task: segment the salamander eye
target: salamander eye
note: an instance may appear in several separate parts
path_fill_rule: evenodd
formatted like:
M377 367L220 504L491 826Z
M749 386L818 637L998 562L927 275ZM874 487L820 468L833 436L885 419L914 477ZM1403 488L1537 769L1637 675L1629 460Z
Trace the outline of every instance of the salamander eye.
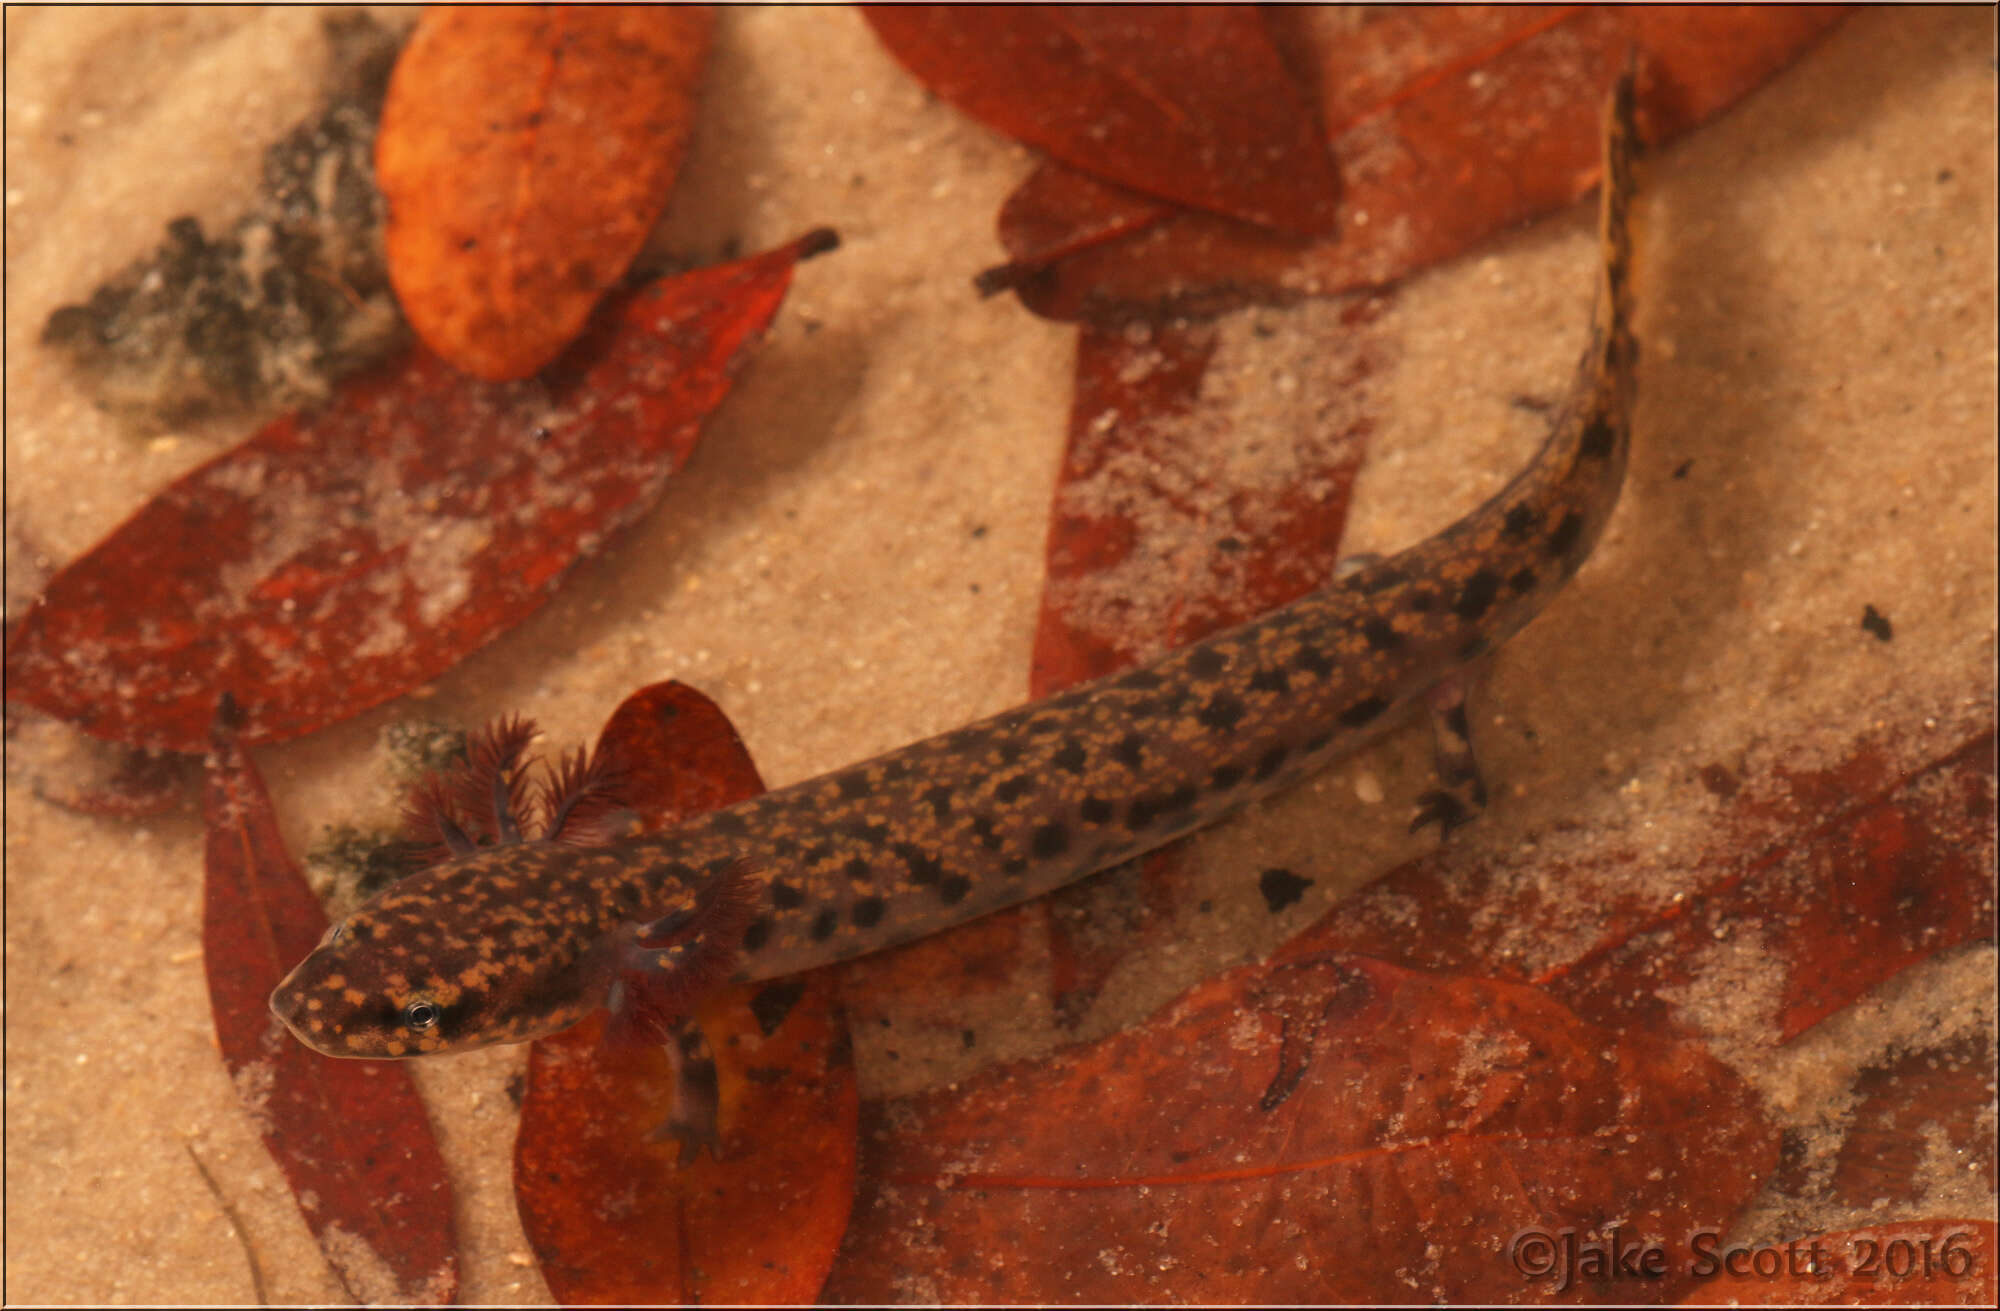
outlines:
M423 1032L435 1027L441 1017L441 1010L435 1003L422 999L409 1002L403 1009L403 1021L406 1027L414 1031Z

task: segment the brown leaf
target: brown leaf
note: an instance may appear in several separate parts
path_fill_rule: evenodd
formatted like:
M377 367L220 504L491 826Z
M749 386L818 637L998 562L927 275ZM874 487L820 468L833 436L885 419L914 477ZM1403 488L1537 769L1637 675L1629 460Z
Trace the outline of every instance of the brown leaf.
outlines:
M1663 1241L1725 1223L1773 1164L1775 1144L1743 1082L1692 1044L1596 1029L1535 990L1495 981L1422 975L1360 957L1323 957L1307 963L1245 968L1198 987L1144 1025L1042 1061L992 1070L960 1086L893 1101L871 1116L870 1170L826 1300L1331 1302L1544 1300L1548 1292L1509 1262L1508 1239L1519 1230L1622 1228ZM1568 1299L1622 1298L1623 1285L1584 1282Z
M398 363L347 383L326 409L284 418L176 481L53 580L15 628L5 652L7 694L114 742L188 752L202 749L212 708L226 691L245 712L244 742L290 739L418 687L540 607L575 560L650 508L784 297L796 259L828 248L833 236L823 231L757 257L664 280L615 299L565 358L535 381L497 385L469 380L419 348Z
M1251 7L1134 5L863 6L863 13L892 54L938 95L971 115L1081 170L1152 195L1290 234L1311 235L1329 232L1334 211L1335 178L1310 105L1277 53L1261 11Z
M219 721L206 768L205 821L204 958L219 1047L235 1087L328 1261L348 1292L359 1301L445 1304L456 1300L458 1281L452 1190L426 1114L403 1062L328 1059L295 1042L268 1007L269 995L290 968L316 946L328 921L284 848L264 784L233 730Z
M432 351L463 371L493 381L528 377L576 337L597 300L619 280L660 215L684 154L714 18L708 6L430 6L396 64L376 141L376 173L390 210L386 239L391 281L410 322Z

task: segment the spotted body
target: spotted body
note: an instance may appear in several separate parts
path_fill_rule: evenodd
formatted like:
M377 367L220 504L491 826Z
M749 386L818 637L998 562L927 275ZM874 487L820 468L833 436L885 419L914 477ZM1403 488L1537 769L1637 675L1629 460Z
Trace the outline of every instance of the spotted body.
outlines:
M1618 498L1626 463L1636 347L1629 331L1634 135L1628 78L1608 111L1602 213L1603 275L1593 327L1573 391L1534 460L1493 498L1436 536L1253 621L1129 670L846 768L712 812L665 832L592 849L535 842L481 850L409 877L352 915L278 988L272 1007L308 1045L332 1055L401 1056L531 1038L559 1029L619 997L635 968L666 978L706 969L714 980L760 980L878 951L1036 896L1162 844L1299 779L1356 747L1399 705L1430 694L1451 740L1466 741L1455 676L1530 620L1585 560ZM1452 800L1425 809L1449 829L1465 805ZM1478 784L1467 754L1457 782Z

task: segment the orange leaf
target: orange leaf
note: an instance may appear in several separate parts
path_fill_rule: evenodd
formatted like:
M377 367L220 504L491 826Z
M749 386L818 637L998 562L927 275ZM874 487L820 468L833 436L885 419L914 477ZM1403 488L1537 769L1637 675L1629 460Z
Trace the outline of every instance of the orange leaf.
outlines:
M521 1220L555 1298L566 1303L806 1302L817 1296L847 1223L856 1170L858 1095L843 1025L825 987L797 978L731 988L704 1003L697 1016L717 1061L723 1154L678 1167L678 1143L652 1141L652 1131L668 1118L674 1079L659 1048L601 1044L601 1016L532 1045L516 1155L515 1187ZM762 792L764 786L733 728L715 704L687 686L667 681L628 696L606 725L598 748L619 763L621 792L652 830Z
M526 377L541 368L578 334L596 301L624 272L661 213L684 153L714 17L707 7L599 6L439 7L428 8L396 65L376 141L376 172L390 211L386 240L392 282L406 315L428 346L464 372L495 381Z

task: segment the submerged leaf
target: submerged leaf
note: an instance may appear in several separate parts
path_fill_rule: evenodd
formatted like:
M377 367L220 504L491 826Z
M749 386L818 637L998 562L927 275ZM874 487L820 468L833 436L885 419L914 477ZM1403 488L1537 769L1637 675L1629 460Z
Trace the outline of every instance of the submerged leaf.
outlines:
M456 367L488 380L517 379L535 373L576 336L595 303L622 276L664 208L692 128L695 95L713 27L713 11L705 6L552 5L516 7L434 6L427 9L395 67L376 143L376 175L391 212L386 238L390 273L402 307L425 344Z
M292 738L371 707L424 683L538 608L573 563L650 508L784 297L796 259L829 248L832 234L822 231L760 256L657 282L617 298L563 359L532 381L494 385L465 378L425 351L345 385L328 408L275 421L245 443L184 475L53 580L11 635L6 652L7 693L111 741L190 752L203 748L210 712L225 691L245 710L245 743Z
M458 1262L450 1181L407 1064L325 1058L293 1039L269 1008L269 995L290 968L314 948L327 927L327 917L285 850L265 786L232 728L218 723L208 761L205 800L204 956L218 1045L237 1090L329 1263L351 1295L363 1302L449 1304L458 1294Z

